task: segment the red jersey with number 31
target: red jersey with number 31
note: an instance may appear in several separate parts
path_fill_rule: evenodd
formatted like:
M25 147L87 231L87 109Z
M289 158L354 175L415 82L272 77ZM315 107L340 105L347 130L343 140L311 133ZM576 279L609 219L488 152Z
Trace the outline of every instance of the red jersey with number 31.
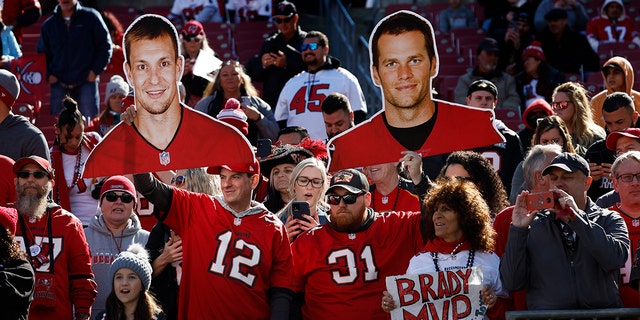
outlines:
M389 314L383 311L380 305L382 294L385 289L385 280L387 276L405 274L410 259L424 247L420 229L421 212L392 212L381 215L377 213L374 221L367 229L354 233L339 232L327 224L311 230L297 238L292 246L295 262L296 292L304 292L305 302L302 308L303 317L308 320L319 319L331 319L337 316L341 319L388 319Z

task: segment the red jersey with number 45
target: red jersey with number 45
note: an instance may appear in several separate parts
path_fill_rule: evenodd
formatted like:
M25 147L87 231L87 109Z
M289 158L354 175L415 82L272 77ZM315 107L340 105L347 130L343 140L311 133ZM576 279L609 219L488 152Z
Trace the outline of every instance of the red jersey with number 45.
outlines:
M376 215L370 225L364 230L354 233L339 232L327 224L311 230L297 238L292 246L295 262L296 291L304 293L303 318L308 320L319 319L331 319L337 316L341 319L388 319L388 313L384 312L380 306L382 294L385 289L385 277L393 275L405 274L409 261L424 245L420 230L420 212L394 212L383 214L374 213L369 209L368 213Z
M183 271L179 293L180 319L269 319L270 315L268 289L279 288L293 291L293 279L292 274L293 264L289 241L284 226L277 217L258 204L247 211L247 215L237 218L221 204L221 198L174 189L171 204L165 223L183 238Z

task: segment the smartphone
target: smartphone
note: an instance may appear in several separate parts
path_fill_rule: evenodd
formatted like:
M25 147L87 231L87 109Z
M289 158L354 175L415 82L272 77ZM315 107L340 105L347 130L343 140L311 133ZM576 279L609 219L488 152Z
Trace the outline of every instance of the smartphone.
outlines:
M256 153L259 158L265 158L271 154L271 140L269 139L259 139L258 138L256 148L257 146L257 153Z
M531 193L526 195L526 207L529 211L546 209L553 208L555 204L553 192L549 191L547 192L535 193Z
M251 101L249 96L241 96L240 99L240 103L243 105L249 106L251 105Z
M308 202L306 201L293 201L292 206L293 219L304 219L302 215L310 215L310 207Z
M588 162L591 163L599 164L606 163L612 164L615 160L615 154L607 150L605 151L591 152L586 154L585 157Z

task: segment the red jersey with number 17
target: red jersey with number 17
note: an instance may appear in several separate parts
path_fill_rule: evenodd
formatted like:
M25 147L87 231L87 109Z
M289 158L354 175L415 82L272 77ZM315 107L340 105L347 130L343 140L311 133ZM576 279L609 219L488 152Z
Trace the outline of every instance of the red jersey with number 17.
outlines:
M165 223L183 238L183 271L179 293L180 319L270 319L270 309L267 291L272 288L289 289L293 294L292 258L289 240L284 226L276 216L269 212L261 205L257 205L248 210L252 213L237 218L221 204L221 198L174 189L171 204Z
M292 246L295 262L296 291L304 292L305 302L302 308L303 318L308 320L321 319L331 319L337 316L342 319L388 319L389 315L380 308L382 293L385 289L385 280L387 276L405 274L410 259L424 247L420 229L421 212L394 212L379 214L368 208L370 214L376 214L371 223L365 230L353 233L338 232L327 223L299 236Z

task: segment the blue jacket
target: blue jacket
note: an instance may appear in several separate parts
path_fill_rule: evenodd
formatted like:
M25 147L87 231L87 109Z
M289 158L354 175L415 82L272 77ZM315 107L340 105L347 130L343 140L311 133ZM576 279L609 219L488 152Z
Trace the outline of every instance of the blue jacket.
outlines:
M82 7L78 2L74 13L71 17L70 26L68 30L58 4L54 10L54 14L42 24L40 37L37 48L37 52L46 54L47 66L47 77L54 74L63 84L74 85L84 83L91 70L97 75L103 72L111 58L112 50L112 42L108 31L100 15L95 9Z

